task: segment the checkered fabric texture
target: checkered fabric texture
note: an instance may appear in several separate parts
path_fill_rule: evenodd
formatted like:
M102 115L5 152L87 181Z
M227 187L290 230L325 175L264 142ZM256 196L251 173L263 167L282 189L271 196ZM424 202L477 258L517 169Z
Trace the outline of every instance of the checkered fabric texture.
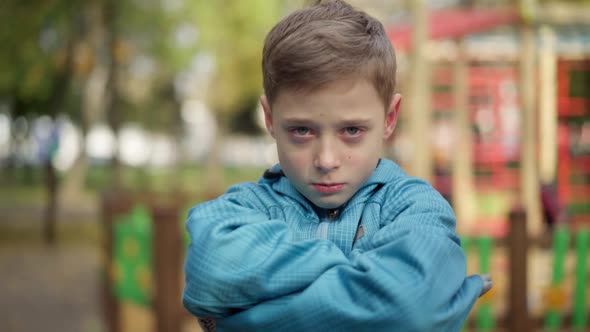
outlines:
M455 231L455 217L449 204L426 182L406 175L393 161L382 159L372 175L346 205L335 211L327 211L314 206L295 190L277 165L259 183L244 183L233 186L220 198L195 206L189 213L187 227L191 240L185 264L186 284L183 294L183 302L186 308L197 317L214 319L218 331L459 331L481 291L483 283L479 276L466 277L465 258Z

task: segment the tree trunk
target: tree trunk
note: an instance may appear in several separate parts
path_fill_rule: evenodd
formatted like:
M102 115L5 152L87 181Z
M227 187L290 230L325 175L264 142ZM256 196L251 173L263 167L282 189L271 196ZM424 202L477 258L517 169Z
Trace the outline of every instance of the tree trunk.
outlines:
M55 232L57 215L57 176L55 168L52 163L50 158L47 158L43 165L44 173L44 181L47 197L47 201L44 214L43 233L43 237L46 244L50 245L54 245L56 240L56 230Z
M73 166L68 172L61 187L61 197L67 200L78 198L83 195L89 164L86 154L85 143L85 139L90 129L95 125L104 117L105 109L106 85L107 81L108 69L103 63L97 62L85 81L82 93L81 108L81 119L80 123L81 133L81 151ZM103 20L101 19L102 7L93 5L89 10L88 15L86 19L89 23L90 29L88 35L83 38L90 41L91 47L95 53L103 47L105 41Z
M70 202L74 199L81 197L84 193L85 184L88 168L88 160L86 156L85 148L82 148L80 154L75 161L72 167L68 171L63 183L60 187L60 195L65 201Z
M118 69L119 69L117 54L117 46L118 30L117 26L118 14L118 0L109 0L105 2L105 22L107 29L106 43L109 54L110 62L108 67L107 84L107 103L106 107L108 122L111 128L114 132L118 142L118 136L121 124L121 120L119 106L119 99L120 99L118 87L119 77ZM110 186L114 188L121 188L122 181L120 160L118 156L117 148L111 160L111 173Z
M54 152L50 146L43 162L44 172L44 182L47 194L47 199L45 213L43 223L43 233L46 244L54 246L56 238L55 233L57 214L57 202L58 184L56 171L52 163ZM65 69L61 75L58 75L53 85L53 89L47 104L48 113L54 120L58 110L61 108L65 101L72 77L72 70L74 51L74 46L79 36L73 34L67 42L66 50ZM76 19L75 14L71 14L70 20L71 24Z

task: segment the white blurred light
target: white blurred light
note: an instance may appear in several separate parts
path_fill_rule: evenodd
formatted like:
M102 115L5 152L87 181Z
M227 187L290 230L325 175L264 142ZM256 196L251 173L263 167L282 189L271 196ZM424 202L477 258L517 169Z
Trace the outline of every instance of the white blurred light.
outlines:
M10 139L11 133L10 118L5 114L0 113L0 145L7 144L8 144Z
M162 6L165 11L169 13L173 13L178 11L182 9L184 6L184 0L166 0L162 1Z
M99 124L94 126L90 129L88 134L86 138L86 153L90 158L107 160L111 159L114 155L116 147L116 138L111 128L104 124Z
M196 75L209 77L215 69L216 64L216 60L214 56L208 53L204 52L200 52L194 56L191 62L191 70L198 74Z
M48 139L51 134L54 124L53 120L47 115L43 115L33 120L32 133L36 139L43 140Z
M25 117L19 116L14 121L13 125L14 131L13 129L13 134L16 139L20 141L26 139L28 132L29 129L29 125L28 121Z
M501 105L500 110L501 119L503 136L518 136L520 129L520 109L515 105Z
M200 52L193 56L189 70L178 73L174 80L175 93L178 100L200 98L208 93L207 91L210 81L215 69L215 58L208 53Z
M210 115L208 114L209 112L206 106L202 101L194 99L188 99L182 104L181 109L181 116L184 121L190 124L197 125L203 125L207 120Z
M512 159L518 158L520 137L519 133L520 129L520 111L517 105L511 104L500 106L501 122L501 127L502 131L501 136L501 140L503 147L505 158Z
M432 133L432 143L436 149L442 151L446 155L451 155L454 141L455 140L453 126L449 121L439 121L434 127Z
M29 157L33 163L41 162L44 163L52 159L58 145L59 133L57 125L53 119L47 115L43 115L33 120L31 130L29 137L33 147Z
M10 151L10 143L11 131L10 118L5 114L0 113L0 158L5 158L9 155Z
M495 127L495 123L493 111L487 108L481 108L476 111L475 121L479 129L483 136L486 136L492 133Z
M139 126L134 124L127 124L121 128L119 135L119 143L118 156L123 163L136 167L145 165L149 160L151 153L151 140L147 132Z
M155 74L157 64L151 57L144 55L137 55L132 61L129 66L129 70L132 75L136 78L141 79L146 79L151 77Z
M233 136L225 139L222 149L222 159L225 165L240 167L241 166L269 167L279 161L276 152L276 147L273 141L268 138L269 137L260 138L241 136Z
M28 164L38 164L37 152L40 145L34 139L26 138L19 144L17 151L18 157L22 162Z
M56 169L63 172L69 170L73 165L80 153L81 143L82 138L79 130L68 120L63 120L60 126L59 145L55 158L53 162Z
M214 141L217 129L217 124L213 115L204 103L199 100L194 99L190 99L183 102L181 110L181 116L185 123L186 128L185 130L186 134L184 144L184 150L189 160L202 160L209 151Z
M161 134L152 135L152 139L151 154L149 160L149 164L152 166L159 167L170 166L174 164L178 156L178 155L175 143L173 139L167 136Z
M175 31L175 40L177 45L181 48L189 48L194 46L197 42L199 38L199 31L193 24L189 23L183 23L178 26Z
M264 161L267 165L271 166L278 163L279 162L278 158L277 147L275 142L271 142L273 143L268 144L264 153Z

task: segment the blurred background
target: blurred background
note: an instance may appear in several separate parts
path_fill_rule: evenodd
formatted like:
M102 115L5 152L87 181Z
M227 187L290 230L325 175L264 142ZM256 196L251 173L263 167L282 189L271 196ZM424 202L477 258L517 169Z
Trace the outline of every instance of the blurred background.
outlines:
M273 140L265 133L258 101L262 88L260 62L264 36L280 18L310 2L301 0L71 0L29 1L3 0L0 5L0 225L0 331L200 331L194 320L180 307L181 267L186 240L183 224L188 207L221 194L231 183L257 180L265 169L277 161ZM404 95L399 124L386 154L411 174L428 180L454 205L470 273L492 272L495 289L477 304L464 329L476 331L590 330L589 276L590 180L590 1L494 0L352 0L348 1L382 20L398 54L398 90Z

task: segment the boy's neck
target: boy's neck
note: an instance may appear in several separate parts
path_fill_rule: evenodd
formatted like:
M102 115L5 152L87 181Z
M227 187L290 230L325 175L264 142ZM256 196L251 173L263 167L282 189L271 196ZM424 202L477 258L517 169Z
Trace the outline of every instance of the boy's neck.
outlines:
M346 204L340 206L335 208L322 208L312 204L314 210L321 220L326 219L330 220L334 220L338 219L344 209Z

